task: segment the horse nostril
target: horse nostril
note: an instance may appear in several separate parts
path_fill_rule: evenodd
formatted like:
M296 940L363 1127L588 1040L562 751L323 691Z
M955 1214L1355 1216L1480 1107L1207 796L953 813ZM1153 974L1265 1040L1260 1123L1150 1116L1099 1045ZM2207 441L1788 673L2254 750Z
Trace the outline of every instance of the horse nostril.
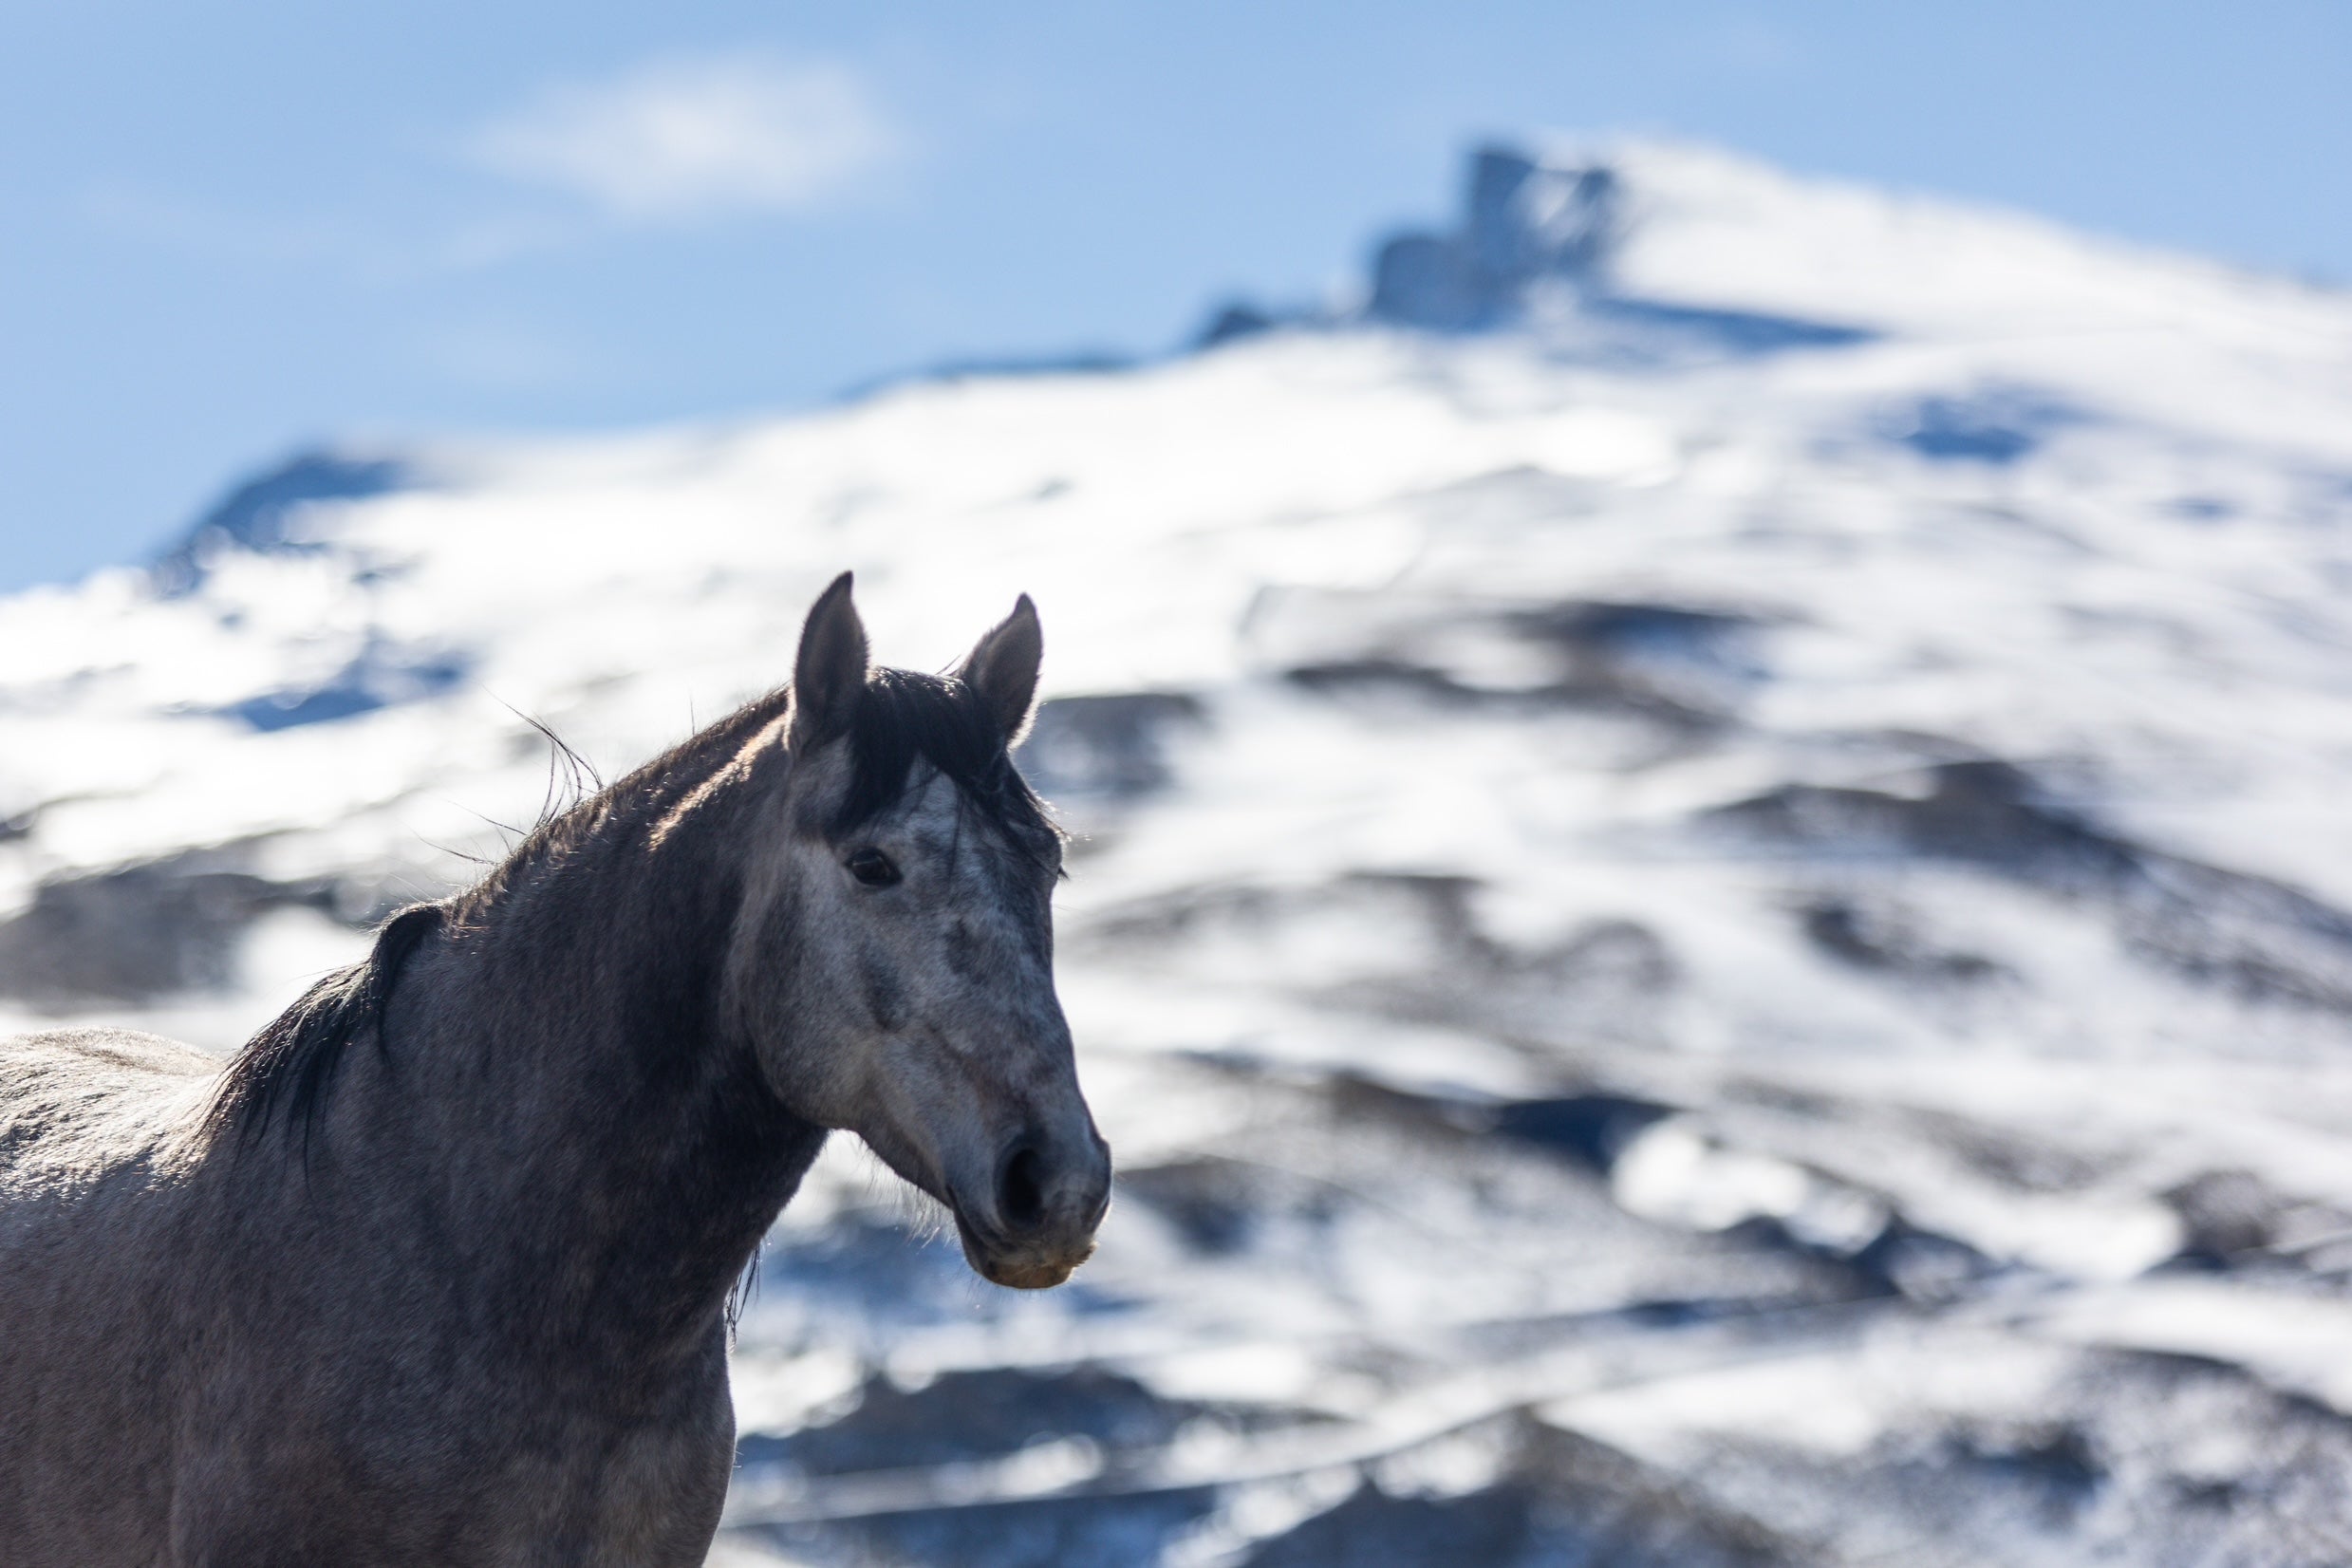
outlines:
M1022 1230L1035 1227L1044 1217L1044 1161L1036 1148L1025 1145L1017 1148L1005 1162L999 1185L999 1212L1006 1226Z

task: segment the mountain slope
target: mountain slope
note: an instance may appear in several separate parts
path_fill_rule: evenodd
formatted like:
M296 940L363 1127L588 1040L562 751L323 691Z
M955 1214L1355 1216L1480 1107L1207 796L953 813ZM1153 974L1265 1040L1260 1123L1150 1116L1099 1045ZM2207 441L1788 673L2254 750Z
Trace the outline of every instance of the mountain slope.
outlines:
M320 456L165 563L0 602L0 1007L134 1015L230 1045L392 902L455 884L549 788L532 713L615 768L778 679L813 590L850 566L884 658L938 666L1024 589L1045 611L1050 703L1023 761L1083 837L1063 905L1063 983L1124 1195L1081 1286L1040 1301L980 1294L947 1250L904 1240L852 1160L831 1161L784 1220L745 1338L739 1538L824 1560L1213 1562L1846 1560L2264 1562L2341 1555L2352 1259L2352 823L2339 804L2352 752L2352 301L1951 205L1792 178L1713 152L1644 143L1480 157L1459 226L1390 242L1360 314L1299 319L1133 372L916 382L821 414L615 439Z

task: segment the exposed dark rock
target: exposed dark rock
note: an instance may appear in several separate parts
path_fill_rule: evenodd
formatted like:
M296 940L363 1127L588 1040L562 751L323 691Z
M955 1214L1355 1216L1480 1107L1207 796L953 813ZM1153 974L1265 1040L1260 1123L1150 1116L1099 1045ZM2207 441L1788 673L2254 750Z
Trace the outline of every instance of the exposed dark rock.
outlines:
M1195 350L1204 350L1242 339L1260 335L1284 325L1288 318L1245 300L1233 300L1216 308L1207 322L1194 336L1191 345Z
M1654 353L1677 349L1711 349L1736 356L1753 356L1796 349L1844 347L1871 342L1877 334L1853 326L1764 313L1671 304L1640 299L1605 297L1584 301L1581 313L1596 327L1639 335L1626 347L1647 346Z
M217 502L153 569L158 588L168 594L185 593L200 582L211 557L222 550L273 551L290 546L289 522L305 507L315 503L364 499L427 483L423 474L411 459L315 450L297 454L278 466L239 484Z
M1392 972L1359 988L1356 995L1381 1011L1417 1019L1469 1026L1525 1041L1567 1047L1599 1041L1647 1041L1657 1037L1661 1007L1682 983L1682 968L1658 934L1633 921L1600 920L1542 946L1518 948L1492 941L1469 919L1465 893L1456 893L1454 917L1435 924L1443 942L1442 960L1419 970Z
M904 1391L881 1377L869 1379L856 1407L829 1424L781 1437L747 1438L740 1453L743 1462L778 1463L811 1476L827 1476L1002 1457L1046 1438L1085 1437L1108 1450L1154 1447L1167 1443L1185 1421L1203 1412L1195 1406L1165 1401L1130 1378L1091 1368L1052 1373L992 1369L943 1374L919 1390Z
M1067 944L1075 950L1120 951L1157 965L1184 964L1200 945L1232 939L1270 941L1335 921L1377 929L1385 939L1378 951L1366 951L1359 965L1297 976L1301 987L1345 983L1375 974L1395 977L1403 966L1415 974L1477 958L1481 951L1467 924L1467 879L1358 873L1305 888L1223 885L1186 889L1109 910L1068 933Z
M1126 800L1165 786L1170 777L1167 747L1173 730L1204 721L1204 710L1198 699L1184 693L1131 693L1066 697L1041 703L1030 733L1017 753L1017 761L1031 784L1050 799Z
M273 908L297 905L336 913L335 887L327 882L279 884L240 869L241 856L218 850L196 851L99 873L53 879L40 886L30 905L0 925L0 993L44 1007L138 1002L230 983L242 937L253 919Z
M1519 947L1494 941L1481 928L1470 901L1479 885L1470 878L1383 872L1353 874L1312 887L1215 887L1150 900L1105 913L1069 933L1064 945L1073 952L1120 955L1157 968L1209 961L1231 942L1267 947L1319 927L1378 932L1353 963L1299 971L1291 984L1299 995L1387 1016L1478 1027L1525 1040L1559 1044L1654 1038L1661 1008L1681 982L1681 967L1658 935L1634 922L1598 921L1540 946Z
M1624 1095L1590 1093L1504 1105L1495 1112L1494 1129L1500 1133L1563 1152L1604 1173L1640 1132L1674 1112L1674 1108Z
M2278 1222L2289 1204L2254 1174L2242 1170L2207 1171L2161 1194L2181 1219L2185 1232L2181 1260L2209 1267L2226 1267L2240 1257L2267 1246L2278 1238Z
M1136 1198L1169 1221L1191 1247L1204 1254L1216 1255L1238 1252L1247 1241L1260 1199L1260 1180L1244 1168L1215 1157L1201 1157L1156 1166L1121 1169L1116 1178L1118 1191Z
M1929 1110L1906 1108L1888 1118L1900 1136L1947 1150L1970 1167L2020 1191L2049 1193L2081 1192L2114 1173L2110 1163L2011 1127Z
M1929 1305L1943 1305L1961 1298L1979 1281L1999 1271L1999 1265L1972 1246L1961 1241L1914 1226L1898 1215L1892 1218L1877 1237L1850 1259L1851 1264L1896 1294Z
M1881 418L1880 434L1932 461L1977 461L1997 466L2010 465L2034 453L2057 431L2084 421L2084 415L2048 395L2020 387L1992 387L1963 395L1930 397Z
M973 1277L958 1244L946 1236L910 1237L905 1225L887 1217L860 1213L842 1218L816 1234L771 1242L760 1255L753 1309L770 1300L789 1306L790 1311L854 1324L875 1335L967 1318L972 1309ZM1056 1302L1073 1311L1103 1310L1116 1303L1083 1279L1059 1288Z
M1133 354L1108 348L1073 348L1061 351L1031 354L979 354L950 358L915 367L889 371L848 384L837 396L845 401L868 399L911 384L1000 378L1110 375L1135 368L1139 362Z
M2028 776L2010 764L1989 759L1940 764L1927 771L1928 791L1918 795L1856 788L1789 785L1717 811L1716 819L1774 840L1842 857L1884 858L1914 855L1958 860L2043 878L2110 879L2131 870L2133 856L2120 843L2099 832L2074 813L2036 801Z
M1535 1510L1538 1553L1526 1560L1526 1568L1783 1568L1819 1560L1818 1555L1746 1514L1611 1447L1578 1433L1538 1427L1531 1431L1514 1470L1518 1479L1541 1498Z
M2107 909L2128 948L2192 980L2256 999L2352 1013L2352 915L2283 884L2158 851L2107 831L2075 811L2040 797L2026 774L2008 763L1982 759L1931 768L1924 793L1807 785L1789 785L1711 812L1714 821L1813 855L1842 860L1934 859L1965 864Z
M1302 1235L1325 1232L1346 1208L1349 1196L1310 1171L1292 1168L1287 1162L1255 1160L1239 1150L1206 1155L1118 1172L1116 1190L1165 1219L1192 1251L1204 1258L1239 1257L1254 1247L1277 1244L1267 1239L1279 1229L1284 1244L1296 1245ZM1335 1086L1334 1098L1345 1099L1347 1086Z
M1244 1560L1249 1568L1465 1568L1473 1563L1503 1568L1525 1560L1533 1537L1532 1500L1525 1488L1498 1487L1443 1500L1391 1496L1367 1484L1337 1505L1260 1546Z
M1743 614L1658 604L1585 602L1518 613L1511 622L1525 633L1558 647L1564 665L1560 687L1567 696L1580 693L1701 717L1720 717L1763 673L1752 649L1756 622Z
M1628 227L1621 177L1606 161L1547 163L1507 147L1488 146L1472 154L1462 224L1448 233L1404 232L1388 238L1375 252L1367 315L1371 320L1435 331L1473 331L1520 323L1539 304L1555 308L1543 320L1543 339L1553 350L1586 360L1638 363L1689 357L1735 357L1805 348L1838 347L1868 341L1876 334L1853 326L1642 299L1618 292L1610 267Z
M777 1466L804 1477L826 1478L1006 1458L1042 1441L1077 1438L1091 1442L1114 1462L1124 1452L1158 1449L1206 1410L1202 1406L1162 1399L1130 1378L1092 1368L1052 1373L995 1369L944 1374L918 1390L903 1390L880 1377L868 1379L854 1409L824 1425L783 1436L749 1434L738 1443L738 1464L747 1467ZM830 1562L849 1546L852 1561L939 1564L943 1568L1058 1568L1062 1565L1149 1562L1169 1537L1206 1511L1214 1499L1207 1487L1120 1492L1110 1495L917 1508L769 1532L781 1544Z
M400 648L383 642L372 642L359 657L320 685L266 693L233 704L224 711L258 731L267 732L346 719L402 702L428 699L455 689L471 671L471 661L456 652Z
M1122 1496L1062 1498L917 1510L851 1520L822 1527L781 1527L760 1532L797 1561L854 1568L1129 1568L1157 1561L1169 1542L1214 1505L1214 1493L1206 1487Z
M1863 1456L1830 1456L1734 1439L1705 1447L1687 1466L1694 1489L1777 1525L1824 1537L1822 1547L1800 1560L1937 1560L1998 1563L2129 1562L2153 1568L2288 1564L2308 1568L2352 1560L2352 1512L2340 1479L2352 1458L2352 1422L2314 1402L2282 1394L2234 1368L2191 1356L2091 1351L2022 1410L1921 1413L1916 1425L1885 1433Z
M1376 320L1442 330L1462 330L1493 324L1504 303L1495 300L1461 246L1449 237L1423 233L1403 233L1384 242L1375 254L1372 270L1372 294L1367 312Z
M1452 234L1403 233L1384 243L1375 256L1369 315L1377 320L1449 331L1497 326L1513 315L1529 283L1547 278L1583 286L1596 286L1618 229L1619 182L1614 171L1601 164L1571 169L1548 168L1509 148L1486 147L1472 154L1465 224Z
M1035 376L1075 375L1108 375L1133 368L1137 362L1133 355L1111 349L1076 348L1056 353L970 356L940 362L920 379L953 380Z
M2093 1449L2089 1436L2079 1425L2060 1424L2052 1428L2011 1432L1964 1432L1951 1441L1950 1464L1976 1468L2026 1493L2029 1507L2052 1525L2065 1522L2095 1495L2107 1472Z
M1262 660L1294 681L1316 691L1383 685L1414 691L1453 703L1564 704L1627 712L1678 725L1713 725L1728 718L1764 675L1758 650L1760 619L1739 611L1660 604L1594 601L1534 605L1299 590L1263 594L1249 613L1248 635Z
M1843 897L1824 896L1804 905L1798 912L1805 935L1819 949L1854 967L1911 982L1974 984L1997 978L2007 972L1999 962L1978 954L1940 950L1926 943L1911 925L1883 907Z

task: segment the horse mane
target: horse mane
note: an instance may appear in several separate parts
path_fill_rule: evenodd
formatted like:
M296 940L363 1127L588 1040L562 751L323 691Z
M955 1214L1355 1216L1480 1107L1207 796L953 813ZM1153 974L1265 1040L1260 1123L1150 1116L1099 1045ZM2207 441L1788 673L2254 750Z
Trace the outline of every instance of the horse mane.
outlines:
M473 887L439 902L411 905L386 919L364 960L327 975L255 1035L226 1067L205 1114L205 1127L216 1136L233 1136L241 1147L262 1136L274 1122L300 1132L307 1157L309 1135L351 1040L372 1032L382 1052L383 1017L403 964L419 946L441 930L473 924L529 868L561 857L590 834L615 797L658 793L662 782L675 783L683 764L721 750L729 756L782 703L784 694L773 693L736 711L609 788L588 793L594 771L575 750L543 722L522 716L551 746L549 795L532 831Z
M577 799L587 765L557 736L533 720L571 779L570 800L553 791L540 820L519 845L475 886L444 901L408 905L384 921L366 958L324 978L252 1039L226 1067L204 1118L208 1129L250 1143L276 1123L299 1131L307 1156L309 1135L350 1042L372 1033L382 1053L384 1012L405 961L425 941L447 928L478 926L531 870L568 856L618 819L653 819L681 807L760 731L786 712L790 692L780 689L745 705L606 789ZM1057 840L1060 833L1011 759L1002 730L977 693L957 678L879 666L871 671L848 730L851 779L829 830L841 836L878 817L905 795L919 759L951 779L967 804L1025 852Z
M449 911L440 904L420 904L399 910L381 926L367 958L326 977L257 1034L226 1068L206 1114L206 1125L216 1133L233 1132L244 1143L257 1137L277 1119L301 1129L306 1154L310 1127L321 1107L349 1041L373 1031L382 1050L382 1022L401 968L417 947L443 925Z

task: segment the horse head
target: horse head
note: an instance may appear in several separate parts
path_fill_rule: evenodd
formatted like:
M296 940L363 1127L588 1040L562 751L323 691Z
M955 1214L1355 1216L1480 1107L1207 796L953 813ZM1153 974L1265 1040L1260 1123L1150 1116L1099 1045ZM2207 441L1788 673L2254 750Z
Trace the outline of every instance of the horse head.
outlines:
M1058 1285L1088 1257L1110 1193L1110 1156L1077 1084L1071 1036L1053 984L1050 897L1060 875L1061 841L1009 756L1032 715L1042 643L1036 616L1026 595L948 677L872 667L846 572L814 604L800 638L789 718L767 741L759 828L726 969L725 993L774 1092L797 1114L825 1128L852 1130L897 1173L952 1211L970 1265L995 1283L1026 1289Z

